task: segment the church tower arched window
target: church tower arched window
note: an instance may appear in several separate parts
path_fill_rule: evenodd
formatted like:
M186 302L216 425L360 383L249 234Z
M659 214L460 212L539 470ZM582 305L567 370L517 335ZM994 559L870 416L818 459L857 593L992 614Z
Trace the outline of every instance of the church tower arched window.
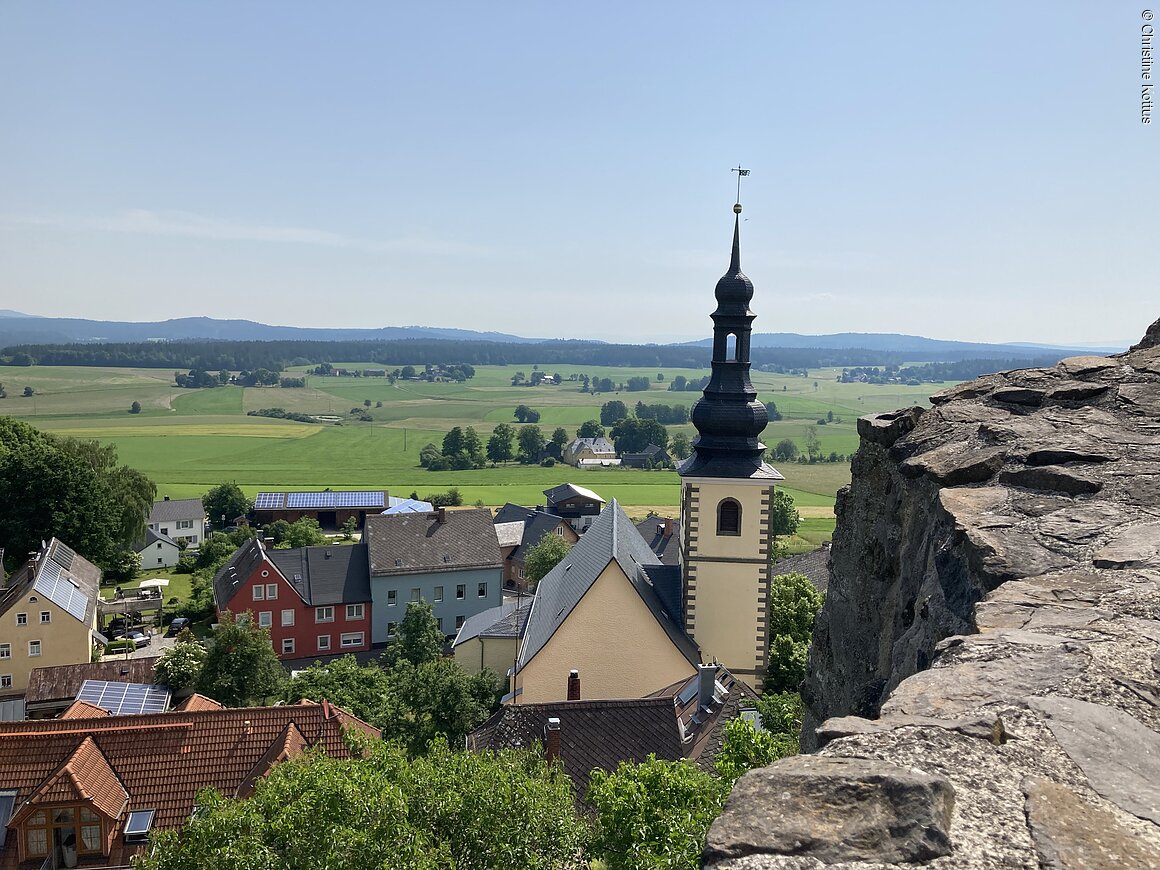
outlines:
M741 506L735 499L727 498L719 503L717 511L717 535L722 536L726 535L733 536L740 536L741 522Z

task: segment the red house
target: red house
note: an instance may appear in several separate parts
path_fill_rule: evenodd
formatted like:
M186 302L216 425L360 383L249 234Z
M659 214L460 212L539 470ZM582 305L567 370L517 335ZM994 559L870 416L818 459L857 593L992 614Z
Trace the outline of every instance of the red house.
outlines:
M283 550L267 549L255 538L240 548L214 578L214 599L217 612L249 613L259 626L269 629L274 649L283 660L368 650L371 642L371 596L366 545L313 547Z

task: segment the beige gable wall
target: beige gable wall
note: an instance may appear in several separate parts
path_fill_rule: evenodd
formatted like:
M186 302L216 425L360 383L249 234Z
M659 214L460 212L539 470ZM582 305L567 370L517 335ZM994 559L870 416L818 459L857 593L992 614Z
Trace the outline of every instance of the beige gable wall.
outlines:
M514 678L514 688L524 690L514 703L530 703L566 700L568 673L575 668L580 673L582 699L639 698L691 675L695 669L674 645L614 559L609 564L544 647Z
M91 632L96 626L81 623L46 597L31 590L0 617L0 643L11 644L11 657L0 661L0 675L12 675L14 685L0 689L0 694L26 691L31 668L84 663L90 662L92 646ZM28 641L41 640L41 655L32 657L28 656ZM17 626L17 613L27 613L28 625ZM45 625L40 622L41 611L49 611L51 621Z
M477 637L465 642L455 648L455 661L466 673L474 675L488 668L502 679L506 679L509 671L513 666L517 655L517 638L485 638Z
M718 661L759 692L765 669L767 637L767 606L770 576L769 556L772 537L772 487L768 482L731 479L698 478L683 481L682 500L687 630L700 646L703 661ZM741 504L741 535L717 535L717 507L727 497Z

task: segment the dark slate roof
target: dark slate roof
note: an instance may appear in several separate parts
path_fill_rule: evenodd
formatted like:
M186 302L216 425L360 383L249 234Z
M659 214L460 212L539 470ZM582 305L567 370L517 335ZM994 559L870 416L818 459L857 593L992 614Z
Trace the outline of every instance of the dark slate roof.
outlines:
M679 476L718 478L784 480L783 476L772 466L765 462L744 456L703 455L695 452L677 466Z
M423 514L376 515L367 517L363 538L367 542L371 576L405 575L417 573L475 568L500 568L503 563L490 511L482 508L461 510L449 510Z
M652 585L661 604L665 611L677 626L684 628L683 593L682 571L679 565L659 565L657 566L644 566L644 571L648 580Z
M180 547L172 537L147 528L143 539L138 540L134 545L135 551L139 552L159 542L169 544L175 547Z
M550 534L562 523L567 522L559 516L542 511L536 511L529 514L525 519L525 524L520 545L512 553L510 558L517 561L522 561L526 559L528 550L538 544L545 535Z
M829 561L830 557L830 546L828 542L814 550L803 554L787 557L774 564L772 572L774 576L791 573L799 573L807 576L818 591L826 592L830 577Z
M509 599L500 606L483 611L468 618L458 632L453 643L456 646L466 641L477 637L508 638L518 637L526 624L527 618L533 599L529 596L516 599Z
M352 546L323 546L267 551L270 559L278 569L299 591L306 603L313 606L365 602L371 600L367 546L360 543Z
M533 658L548 641L610 562L615 560L674 644L693 665L700 661L697 646L668 615L643 568L661 564L614 499L601 513L564 559L539 582L516 666L521 667Z
M213 581L214 602L219 611L226 610L238 589L258 565L264 561L264 548L259 538L252 538L242 545L217 573Z
M493 524L498 524L518 521L523 522L527 514L536 512L536 508L525 507L520 505L508 502L498 509L493 519Z
M637 529L652 550L664 565L676 566L680 564L680 539L681 525L679 520L656 516L651 516L636 524Z
M587 794L591 770L599 768L611 772L623 761L642 762L651 754L662 760L675 760L685 757L672 697L622 700L587 700L505 706L467 737L467 747L473 751L519 748L528 749L538 742L542 744L548 718L559 718L561 728L560 755L565 771L572 780L574 793L580 800Z
M603 503L605 500L591 490L569 483L565 483L544 491L545 496L549 505L556 504L577 497L594 499Z
M149 524L165 522L171 522L181 519L188 519L192 517L204 517L204 508L201 499L171 499L154 502L148 520Z

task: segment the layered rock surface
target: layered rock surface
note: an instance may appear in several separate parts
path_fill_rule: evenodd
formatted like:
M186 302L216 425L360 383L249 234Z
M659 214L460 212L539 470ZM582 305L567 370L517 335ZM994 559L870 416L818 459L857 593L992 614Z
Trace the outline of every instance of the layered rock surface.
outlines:
M830 586L815 632L804 693L808 709L803 745L816 752L744 776L709 836L705 864L719 868L889 867L920 861L931 867L1160 867L1160 324L1157 320L1141 343L1119 358L1073 357L1052 367L989 375L932 396L933 407L862 418L852 483L839 494ZM866 783L896 781L901 770L930 783L907 792L906 812L927 820L925 832L890 817L882 787ZM878 838L841 839L858 818ZM842 758L878 769L842 777Z

